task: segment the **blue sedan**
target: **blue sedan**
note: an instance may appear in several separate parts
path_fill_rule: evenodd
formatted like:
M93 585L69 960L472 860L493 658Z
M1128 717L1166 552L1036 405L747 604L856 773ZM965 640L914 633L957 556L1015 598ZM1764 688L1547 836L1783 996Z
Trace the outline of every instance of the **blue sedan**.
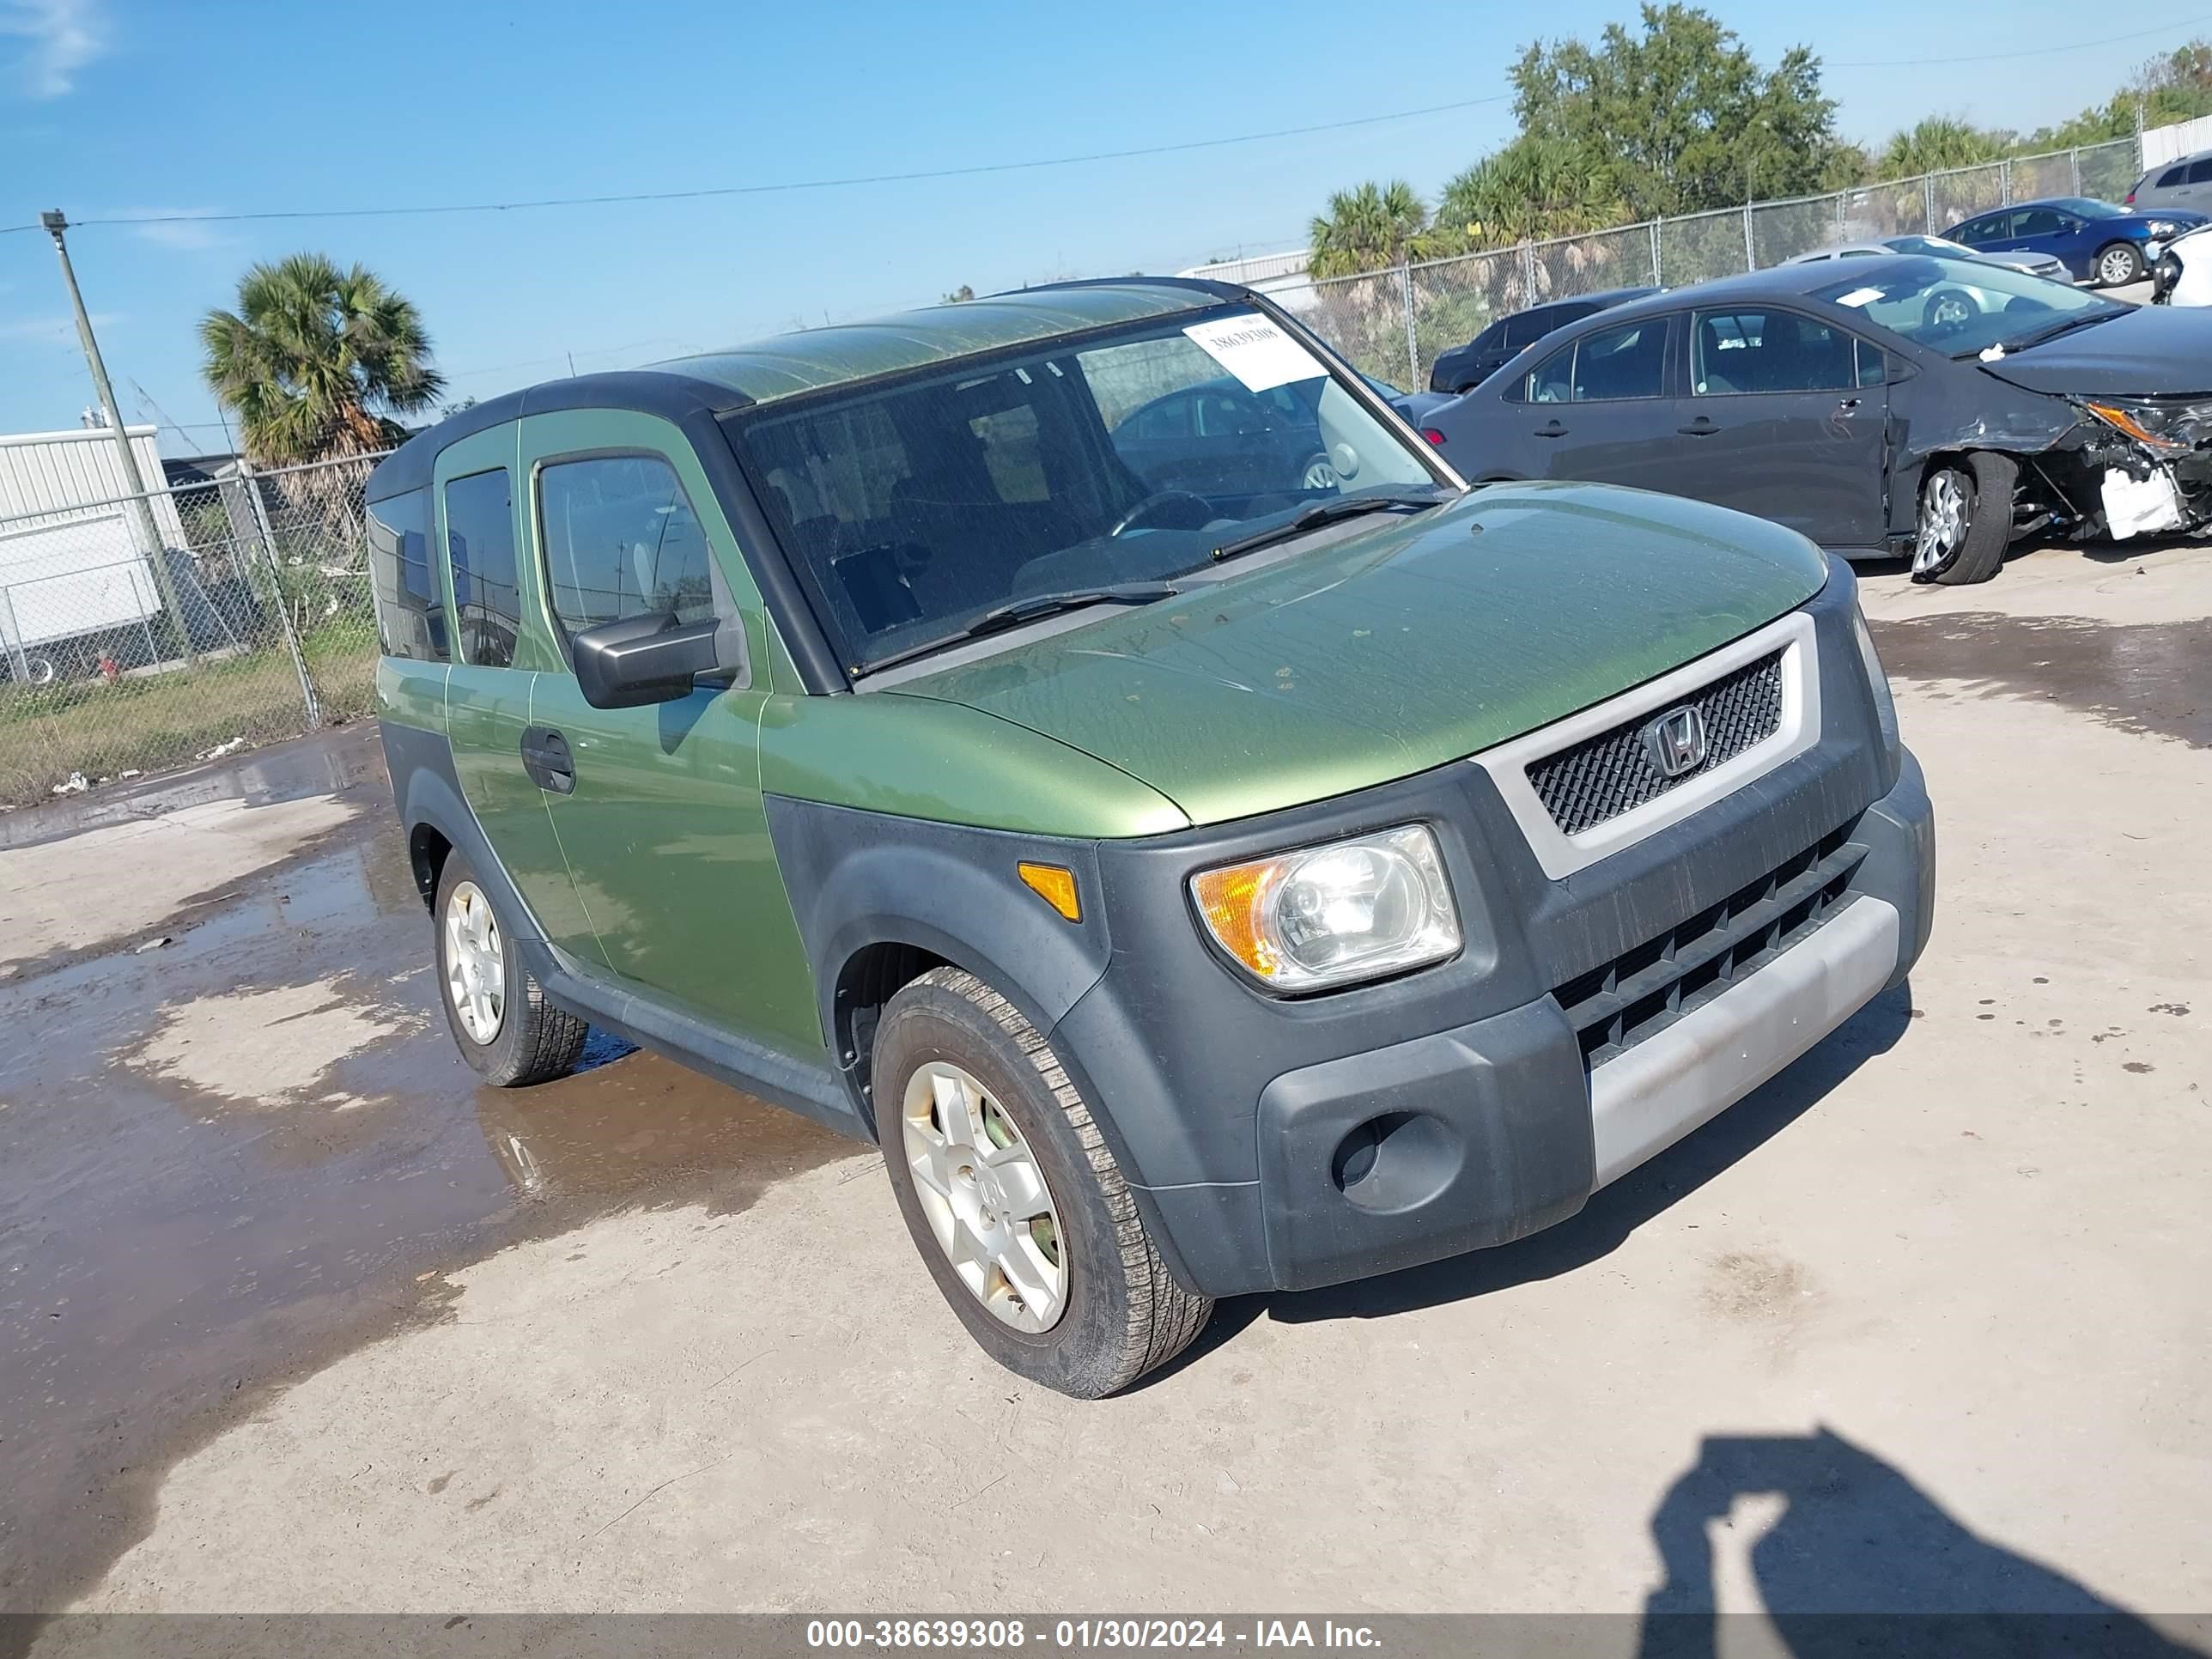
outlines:
M2141 212L2095 198L2072 197L2015 204L1964 222L1944 234L1983 253L2043 253L2058 257L2075 281L2087 281L2100 286L2119 286L2142 280L2167 241L2182 231L2209 222L2206 215L2172 209Z

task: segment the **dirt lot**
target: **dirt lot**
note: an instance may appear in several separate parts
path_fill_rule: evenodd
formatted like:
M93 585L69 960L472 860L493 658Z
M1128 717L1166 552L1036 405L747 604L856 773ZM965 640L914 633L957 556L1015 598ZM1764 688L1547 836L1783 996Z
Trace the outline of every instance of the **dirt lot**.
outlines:
M876 1158L652 1058L600 1044L585 1075L526 1093L477 1091L449 1047L371 735L358 730L140 793L0 817L0 1609L192 1610L1264 1608L1628 1612L1707 1598L1742 1609L2125 1608L2153 1619L2212 1610L2204 1496L2212 1487L2211 1042L2212 550L2032 553L1981 589L1914 589L1893 569L1868 572L1869 605L1939 811L1942 890L1936 936L1916 977L1754 1097L1549 1233L1510 1248L1340 1290L1225 1304L1187 1360L1122 1399L1081 1405L1027 1388L981 1359L914 1261Z

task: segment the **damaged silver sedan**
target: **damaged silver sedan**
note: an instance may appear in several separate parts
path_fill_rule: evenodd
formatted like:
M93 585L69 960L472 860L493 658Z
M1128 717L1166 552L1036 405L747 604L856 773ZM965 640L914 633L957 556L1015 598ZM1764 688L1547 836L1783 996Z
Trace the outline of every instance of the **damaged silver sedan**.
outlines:
M2129 306L1984 262L1900 256L1775 269L1671 292L1608 311L1553 336L1426 421L1449 459L1472 480L1555 477L1620 483L1698 497L1779 520L1844 556L1910 556L1916 580L1970 584L1993 577L2014 538L2040 532L2077 538L2212 531L2212 314Z

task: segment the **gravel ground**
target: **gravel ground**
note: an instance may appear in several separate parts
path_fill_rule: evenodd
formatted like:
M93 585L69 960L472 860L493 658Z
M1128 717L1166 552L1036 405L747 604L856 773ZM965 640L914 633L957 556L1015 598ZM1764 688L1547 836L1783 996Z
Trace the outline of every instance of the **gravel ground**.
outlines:
M262 759L255 806L212 811L227 775L143 798L134 843L110 804L0 853L0 920L24 927L0 992L0 1608L180 1610L1272 1608L1632 1612L1687 1595L1735 1608L2124 1608L2152 1619L2212 1610L2203 1496L2212 1486L2212 1233L2207 1233L2212 807L2212 552L2186 545L2027 553L1984 588L1917 589L1887 567L1865 572L1868 606L1940 815L1937 933L1906 994L1883 999L1772 1084L1554 1230L1516 1246L1338 1290L1227 1304L1187 1359L1123 1398L1081 1405L1027 1387L981 1359L915 1262L876 1158L650 1057L599 1044L584 1075L523 1095L474 1090L437 1016L423 921L362 733ZM89 884L102 898L79 918L52 896Z

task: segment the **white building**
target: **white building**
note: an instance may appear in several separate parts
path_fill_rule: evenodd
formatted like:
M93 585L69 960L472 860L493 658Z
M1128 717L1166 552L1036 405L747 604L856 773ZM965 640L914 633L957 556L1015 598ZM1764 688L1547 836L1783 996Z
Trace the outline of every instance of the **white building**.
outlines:
M1300 249L1202 264L1177 273L1182 277L1212 280L1239 285L1271 296L1287 310L1299 313L1314 303L1314 287L1308 272L1310 250Z
M160 549L143 546L141 518L129 501L130 486L112 432L94 428L0 436L0 659L10 677L43 683L66 660L60 647L119 628L146 625L162 608L150 561ZM148 497L153 530L162 546L183 550L188 544L174 501L167 491L153 425L125 428Z

